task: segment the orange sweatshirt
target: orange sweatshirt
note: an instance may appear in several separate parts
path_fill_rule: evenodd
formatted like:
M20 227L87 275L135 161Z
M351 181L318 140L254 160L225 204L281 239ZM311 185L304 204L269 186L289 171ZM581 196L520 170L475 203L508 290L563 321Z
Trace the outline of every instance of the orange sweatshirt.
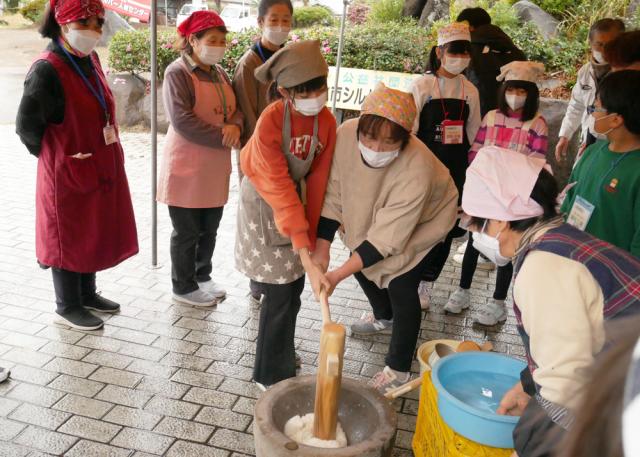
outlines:
M315 247L316 231L322 207L336 140L336 119L326 107L319 113L318 137L319 141L315 157L309 173L306 178L306 209L296 191L296 186L288 171L288 163L281 149L284 107L284 101L280 100L271 104L262 112L253 135L242 150L240 159L242 172L251 182L258 193L273 210L276 225L281 234L290 238L295 249L307 247L311 250ZM288 150L301 159L308 157L313 131L314 118L300 115L290 108L291 118L291 140Z

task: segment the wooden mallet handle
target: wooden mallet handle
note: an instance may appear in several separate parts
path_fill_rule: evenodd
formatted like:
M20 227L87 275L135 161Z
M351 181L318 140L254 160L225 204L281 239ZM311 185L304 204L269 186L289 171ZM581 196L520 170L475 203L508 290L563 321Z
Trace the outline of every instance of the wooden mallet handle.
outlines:
M320 299L324 324L321 333L320 349L314 412L314 437L325 440L334 440L336 436L337 415L342 372L346 331L344 326L331 321L327 291L323 288L320 293Z
M322 316L323 323L324 325L328 324L332 322L331 320L330 309L328 301L328 293L326 288L322 287L319 294Z

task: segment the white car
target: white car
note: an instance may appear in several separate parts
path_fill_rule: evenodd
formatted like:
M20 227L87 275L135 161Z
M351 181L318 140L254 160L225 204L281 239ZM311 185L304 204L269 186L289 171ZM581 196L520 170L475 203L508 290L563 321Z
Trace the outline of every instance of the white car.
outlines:
M201 10L208 10L208 6L206 3L200 4L193 4L189 3L183 5L178 14L176 20L176 28L182 22L190 16L193 12Z
M251 10L250 6L246 6L237 4L230 4L225 6L220 14L228 30L234 32L239 32L252 27L257 27L257 14Z

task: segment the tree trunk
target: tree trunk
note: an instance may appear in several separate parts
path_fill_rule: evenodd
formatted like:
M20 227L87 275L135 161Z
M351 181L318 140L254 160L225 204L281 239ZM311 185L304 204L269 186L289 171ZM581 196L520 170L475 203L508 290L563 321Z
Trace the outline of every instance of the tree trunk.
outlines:
M417 20L421 15L427 1L428 0L405 0L403 7L402 15L408 17L415 17Z
M422 26L427 26L432 24L436 21L441 19L448 20L449 18L450 4L449 0L427 0L426 4L424 7L420 16L419 24Z

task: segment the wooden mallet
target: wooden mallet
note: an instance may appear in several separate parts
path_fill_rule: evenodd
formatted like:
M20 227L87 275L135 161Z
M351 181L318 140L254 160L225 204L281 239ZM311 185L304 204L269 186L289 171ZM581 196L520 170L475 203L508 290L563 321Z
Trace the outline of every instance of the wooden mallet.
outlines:
M323 326L321 334L318 372L317 377L314 416L314 436L319 439L326 440L335 440L336 436L338 406L341 383L346 332L345 327L331 320L327 290L322 288L319 294L323 320Z

